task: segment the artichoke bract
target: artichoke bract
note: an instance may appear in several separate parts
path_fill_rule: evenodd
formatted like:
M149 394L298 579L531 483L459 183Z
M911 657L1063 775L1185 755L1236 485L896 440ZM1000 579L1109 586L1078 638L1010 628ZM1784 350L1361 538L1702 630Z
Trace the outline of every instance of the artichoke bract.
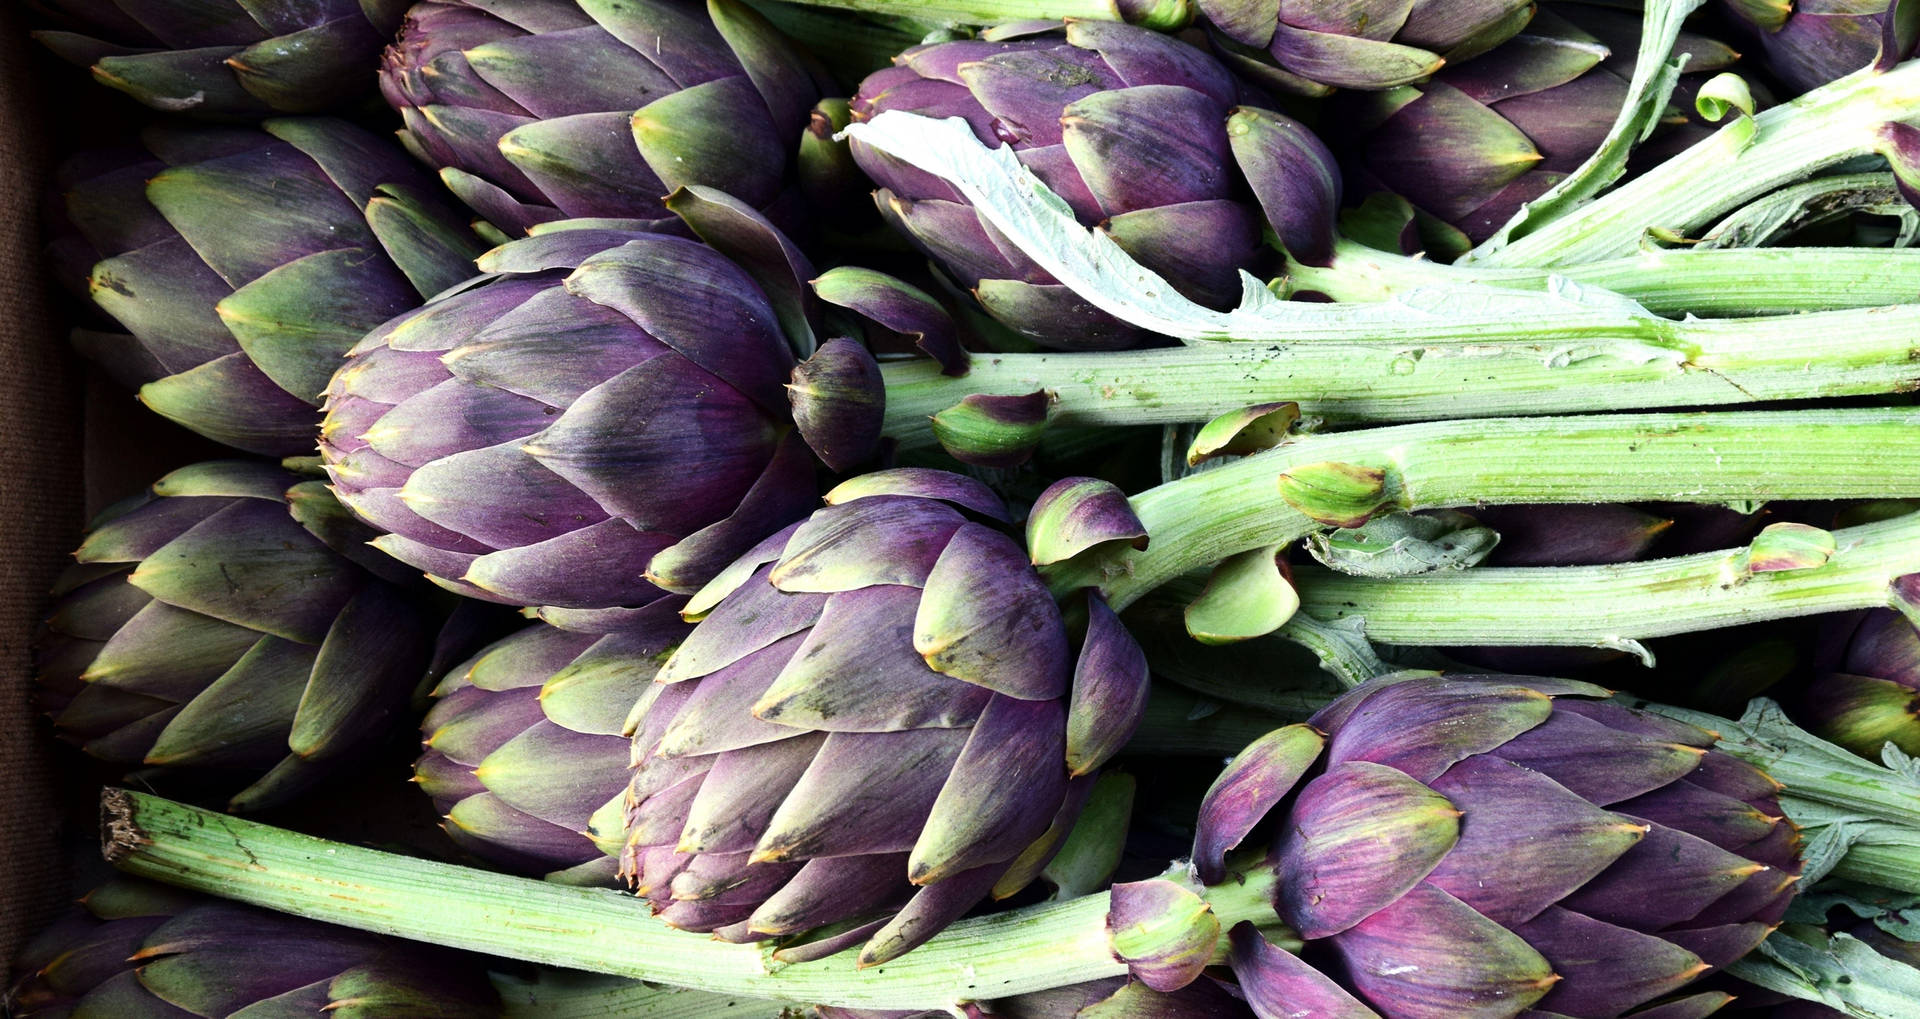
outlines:
M1241 270L1254 268L1261 253L1262 213L1235 167L1227 115L1241 99L1241 85L1217 61L1201 50L1141 27L1077 20L1056 31L934 44L911 49L863 82L850 106L856 122L896 109L936 118L963 117L984 146L1009 146L1039 179L1070 204L1083 225L1099 225L1128 253L1195 301L1225 310L1239 299ZM946 182L855 141L853 156L881 189L876 195L882 214L975 294L994 318L1046 345L1076 350L1136 346L1152 337L1093 308L1006 241Z
M1873 64L1882 44L1882 23L1888 4L1882 0L1847 3L1764 0L1721 0L1719 6L1747 29L1747 34L1760 43L1767 69L1794 92L1805 92Z
M342 355L371 328L471 275L480 243L434 195L434 185L395 145L341 120L285 117L247 129L151 129L143 135L144 153L100 152L72 160L61 173L62 208L68 227L51 246L56 273L71 288L88 295L125 333L83 328L74 332L74 344L161 415L228 446L270 456L311 454L320 398Z
M1494 235L1526 203L1538 198L1576 169L1603 143L1627 96L1639 36L1639 17L1582 3L1560 3L1541 11L1521 34L1481 57L1442 70L1425 83L1337 97L1328 142L1346 155L1352 193L1390 190L1461 237L1442 246L1455 254ZM1708 74L1729 68L1739 56L1722 42L1685 32L1674 49L1687 55L1685 86L1695 86ZM1707 132L1699 121L1669 117L1662 120L1658 145L1688 143ZM1684 86L1674 105L1684 105Z
M305 482L272 464L215 460L172 472L155 483L151 494L112 507L97 520L54 589L55 603L35 650L42 699L60 735L107 761L231 777L245 784L231 805L249 809L273 805L315 783L356 753L389 734L433 660L436 621L414 596L335 551L315 533L332 531L345 517L318 482Z
M37 32L34 37L70 63L90 68L95 79L161 111L211 119L233 120L329 111L373 91L367 73L397 27L406 4L400 0L326 0L311 2L217 0L211 3L180 0L43 0L39 4L61 28Z
M673 221L662 200L680 185L712 186L762 210L791 199L793 165L820 91L789 43L756 13L735 0L602 2L428 0L411 8L380 69L381 91L406 122L400 138L418 158L438 169L449 188L494 228L516 238L538 223L581 217L628 221L630 226Z
M1277 823L1271 857L1276 912L1310 947L1324 946L1339 963L1340 982L1272 945L1248 923L1233 931L1233 966L1249 1001L1261 1016L1291 1014L1279 1004L1322 1001L1330 1014L1408 1019L1533 1015L1581 1016L1706 1014L1664 1002L1692 981L1754 949L1780 919L1795 894L1800 866L1798 829L1782 816L1773 779L1715 747L1711 732L1602 700L1608 691L1576 682L1499 676L1426 675L1377 678L1334 701L1305 724L1275 731L1231 762L1203 803L1192 857L1201 880L1215 884L1230 875L1225 854L1271 815ZM1168 893L1158 880L1116 889L1112 925ZM1133 964L1137 976L1166 962L1144 956ZM1710 992L1694 1006L1725 1001Z
M795 362L774 300L744 268L699 242L659 234L587 228L548 231L501 246L479 259L485 276L369 333L329 386L320 447L337 495L355 514L384 532L373 544L458 593L501 603L585 611L638 608L669 590L693 591L766 534L805 514L817 499L814 458L793 428L784 386Z
M1423 80L1441 68L1465 61L1512 37L1527 25L1535 9L1533 0L1310 0L1282 3L1273 0L1194 0L1210 24L1225 56L1238 68L1273 89L1319 96L1337 87L1378 91Z
M416 765L416 779L446 819L445 828L454 841L475 855L506 868L570 883L616 885L617 858L624 844L624 796L628 780L630 741L623 728L629 709L651 681L664 655L682 640L688 627L676 614L684 599L656 600L618 632L609 635L573 633L540 622L491 645L448 673L434 693L438 701L422 722L425 752Z
M1131 735L1145 702L1145 656L1098 597L1068 599L1086 610L1072 630L1018 542L998 529L1007 513L997 497L973 479L935 471L902 469L864 475L828 493L827 506L742 557L687 605L700 622L661 669L635 709L625 873L671 925L738 941L784 937L843 922L852 927L780 955L806 959L863 943L861 964L884 963L923 942L991 893L1009 895L1040 873L1084 803L1094 771Z
M1810 683L1801 698L1801 716L1811 732L1870 759L1878 761L1888 743L1908 754L1920 754L1920 632L1906 616L1888 608L1838 616L1826 625L1824 669Z
M412 1017L419 1019L483 1019L501 1014L501 1002L477 957L393 939L128 878L120 878L87 892L77 908L29 941L17 963L21 977L4 1000L10 1016L225 1017L316 1015Z

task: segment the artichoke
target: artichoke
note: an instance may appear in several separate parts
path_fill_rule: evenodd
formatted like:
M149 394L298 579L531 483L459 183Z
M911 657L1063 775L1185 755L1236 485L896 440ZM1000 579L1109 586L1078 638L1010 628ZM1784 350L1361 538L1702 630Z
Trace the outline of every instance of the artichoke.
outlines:
M1582 3L1559 3L1541 11L1519 36L1471 62L1446 68L1424 83L1337 97L1327 140L1343 154L1351 193L1385 190L1401 196L1438 226L1444 241L1429 235L1429 247L1453 255L1490 237L1526 203L1535 200L1583 163L1605 140L1627 96L1639 34L1639 17ZM1687 32L1675 48L1689 57L1679 102L1705 75L1731 66L1738 54L1715 40ZM1658 145L1689 143L1706 133L1706 126L1679 114L1662 122Z
M1224 55L1237 67L1273 89L1318 96L1338 87L1378 91L1424 80L1443 66L1457 65L1509 39L1527 25L1534 12L1534 0L1302 0L1284 3L1275 0L1195 0Z
M1857 0L1851 3L1828 0L1722 0L1720 5L1760 44L1768 71L1797 95L1863 68L1876 60L1882 41L1882 23L1888 4L1883 0Z
M1801 718L1811 732L1870 759L1879 760L1888 743L1907 754L1920 755L1920 633L1908 618L1891 609L1875 609L1834 618L1825 629L1825 668L1813 679L1803 695Z
M329 387L320 447L337 495L354 513L384 532L373 544L458 593L495 602L588 611L639 607L668 590L692 591L761 538L805 513L817 497L814 459L793 428L784 387L795 361L776 301L746 270L711 247L672 236L588 228L549 231L499 247L479 260L487 277L377 328L355 347ZM768 232L762 236L785 242L742 207L725 206Z
M1585 1016L1704 1014L1726 998L1716 992L1649 1007L1760 944L1795 895L1800 866L1798 829L1783 819L1772 778L1718 749L1711 732L1600 700L1608 691L1567 680L1402 674L1371 681L1335 700L1304 725L1278 730L1235 759L1207 794L1192 854L1200 878L1212 885L1230 877L1225 855L1271 813L1277 838L1270 857L1251 866L1272 871L1275 913L1300 937L1340 962L1328 970L1309 969L1244 922L1233 933L1233 965L1249 1002L1261 1016L1281 1015L1314 1000L1334 1014L1408 1019L1532 1015ZM1115 888L1114 929L1169 893L1159 881ZM1144 953L1132 961L1135 974L1163 972L1170 960Z
M791 200L793 164L820 90L788 42L756 13L736 0L711 0L704 8L687 0L634 0L625 3L449 0L427 0L412 7L381 65L381 91L406 122L400 138L417 157L436 168L456 195L496 229L516 238L538 223L581 217L631 221L629 227L672 221L663 197L681 185L710 185L763 210Z
M571 883L615 885L617 857L624 843L623 799L628 777L629 740L623 731L627 712L651 680L664 654L679 642L688 628L676 614L684 599L660 599L618 633L608 635L572 633L539 622L493 644L447 674L434 693L438 701L422 723L425 752L416 765L416 778L446 819L445 830L462 848L504 867Z
M396 0L327 0L319 3L159 0L40 0L41 6L60 29L36 32L34 37L72 64L90 68L95 79L157 110L213 119L254 119L280 114L318 113L336 108L372 90L365 74L399 24L405 4Z
M295 794L389 734L433 660L436 621L410 594L340 554L321 539L339 533L346 517L322 488L269 464L217 460L174 471L153 484L151 493L111 507L97 520L54 589L55 605L35 648L42 698L60 734L96 757L124 764L213 771L245 782L231 806L250 809L271 805Z
M502 1014L499 998L477 959L455 952L392 939L122 877L90 891L74 911L32 939L18 961L19 980L5 999L8 1016L207 1017L328 1016L405 1019L481 1019Z
M1099 598L1075 599L1078 641L1018 543L995 527L1007 517L997 497L971 478L904 468L866 475L834 489L824 509L762 543L694 597L687 611L702 620L661 669L635 711L625 873L671 925L734 940L776 938L844 922L852 927L791 952L809 958L864 942L861 964L883 963L919 945L991 892L1010 895L1041 870L1083 803L1094 770L1124 742L1140 718L1147 681L1144 655Z
M52 245L57 276L98 304L125 332L76 330L74 343L157 412L207 437L249 452L275 456L311 454L320 395L344 353L372 327L471 275L478 242L432 195L433 185L394 145L338 119L292 118L267 121L257 129L151 129L143 137L146 153L100 152L71 161L62 172L63 211L69 227Z
M1262 213L1236 169L1226 118L1240 98L1240 84L1207 53L1141 27L1077 20L1058 32L941 43L911 49L862 83L850 109L858 122L894 109L938 118L965 117L983 145L1011 147L1023 164L1070 204L1082 224L1100 226L1132 256L1193 300L1224 310L1239 300L1241 271L1255 267L1261 252ZM854 159L882 187L876 196L883 215L976 294L994 318L1046 345L1069 348L1115 348L1139 345L1150 337L1094 309L1001 237L945 182L855 141Z

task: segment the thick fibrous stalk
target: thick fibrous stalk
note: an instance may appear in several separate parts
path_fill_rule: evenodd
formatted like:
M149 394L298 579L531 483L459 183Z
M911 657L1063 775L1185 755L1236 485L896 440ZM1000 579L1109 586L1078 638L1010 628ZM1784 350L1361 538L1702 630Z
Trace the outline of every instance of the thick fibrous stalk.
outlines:
M1291 542L1322 525L1287 500L1289 495L1318 514L1311 491L1282 483L1334 468L1353 468L1376 478L1366 511L1506 503L1667 501L1714 502L1748 499L1903 497L1920 493L1920 432L1909 410L1810 410L1806 411L1635 415L1455 421L1309 436L1236 463L1142 492L1130 501L1153 541L1144 552L1128 548L1086 555L1046 570L1056 591L1094 585L1118 607L1178 575L1243 551Z
M1380 581L1302 565L1294 573L1303 611L1321 620L1360 617L1371 640L1400 645L1612 646L1629 641L1782 618L1889 605L1897 577L1920 572L1920 513L1833 532L1832 558L1796 569L1751 571L1749 547L1664 559L1594 566L1544 567L1487 567Z
M945 376L938 362L921 360L882 365L887 394L885 434L908 446L932 443L930 416L971 394L1021 395L1045 389L1053 401L1051 422L1062 427L1200 422L1237 408L1277 401L1298 401L1303 413L1338 422L1387 422L1725 404L1908 391L1920 383L1920 306L1737 320L1671 322L1649 319L1573 340L1543 319L1533 336L1487 337L1483 328L1440 321L1434 335L1410 336L1395 330L1391 341L1263 342L1203 342L1184 347L1134 351L978 355L964 377Z

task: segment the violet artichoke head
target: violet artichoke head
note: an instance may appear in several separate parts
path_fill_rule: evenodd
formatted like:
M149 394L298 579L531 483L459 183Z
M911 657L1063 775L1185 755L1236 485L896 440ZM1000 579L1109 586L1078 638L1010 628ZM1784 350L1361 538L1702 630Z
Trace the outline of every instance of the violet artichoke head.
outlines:
M416 779L445 818L445 830L464 850L505 868L569 883L617 885L617 859L625 841L624 797L628 780L630 741L623 728L629 710L651 681L665 655L684 637L688 627L676 614L684 599L670 598L653 602L618 632L606 635L574 633L539 622L491 645L448 673L434 693L438 701L422 723L425 752L416 765Z
M33 938L17 961L21 977L4 1000L10 1017L88 1016L235 1019L258 1016L336 1016L369 1019L482 1019L501 1014L501 1003L477 957L393 939L128 878L120 878L89 891L73 912Z
M124 332L76 329L74 344L161 415L228 446L270 456L311 454L321 394L343 355L367 330L471 275L480 243L434 195L434 185L396 146L342 120L287 117L244 129L151 129L142 136L146 152L98 152L72 159L60 174L65 224L51 249L57 277L95 302Z
M1226 118L1240 98L1240 86L1224 67L1200 49L1140 27L1078 20L1058 30L921 46L896 57L896 65L867 77L851 104L856 122L895 109L937 118L963 117L987 147L1009 146L1046 185L1068 202L1083 225L1099 225L1132 257L1162 275L1187 297L1216 308L1230 308L1240 296L1239 271L1255 267L1261 248L1262 215L1235 166ZM949 184L855 141L854 158L881 187L876 196L883 214L970 290L996 319L1046 345L1073 349L1134 347L1151 337L1094 309L994 231Z
M1888 4L1883 0L1859 2L1836 2L1825 0L1724 0L1719 5L1760 44L1766 68L1795 94L1816 88L1874 63L1882 42L1882 23Z
M1086 613L1071 629L1018 542L1000 530L1005 507L977 481L941 472L907 469L864 475L833 490L824 509L761 544L690 601L688 613L702 617L635 709L626 873L669 924L734 940L762 940L846 922L851 928L780 956L813 957L864 942L862 963L882 963L916 947L992 892L1011 894L1043 869L1090 791L1092 773L1131 734L1145 701L1145 656L1098 598L1072 598Z
M1639 17L1583 3L1557 3L1542 11L1514 39L1467 63L1449 66L1424 83L1336 97L1328 142L1343 153L1353 194L1383 190L1399 194L1428 219L1429 245L1441 254L1456 254L1492 236L1526 203L1538 198L1586 161L1603 143L1626 98L1639 36ZM1675 48L1688 56L1684 85L1693 86L1735 62L1738 54L1720 42L1688 32ZM1657 144L1680 143L1706 133L1706 126L1681 115L1662 120ZM1435 244L1433 226L1447 240ZM1674 100L1683 106L1687 87Z
M268 464L217 460L178 470L155 482L152 493L112 507L97 520L54 589L54 607L35 648L41 695L60 735L108 762L240 777L234 808L262 808L290 797L391 732L433 659L436 619L412 596L322 542L343 516L322 487Z
M1195 2L1212 26L1222 49L1235 66L1271 88L1310 95L1322 95L1336 87L1378 91L1423 80L1442 67L1458 64L1507 40L1526 26L1535 9L1532 0L1205 0Z
M1276 948L1246 925L1234 935L1234 966L1249 1000L1261 1016L1280 1015L1280 1002L1323 1001L1331 1014L1411 1019L1533 1015L1597 1016L1703 1014L1671 1003L1690 982L1754 949L1775 925L1794 896L1800 866L1798 831L1780 812L1773 779L1714 747L1715 737L1704 730L1600 700L1607 691L1584 684L1512 676L1419 676L1376 679L1337 699L1305 725L1277 731L1232 761L1203 804L1194 857L1201 879L1216 883L1228 873L1224 855L1273 810L1278 819L1272 858L1278 917L1340 964L1316 971ZM1145 895L1116 890L1116 912Z
M739 554L816 503L815 461L793 428L785 388L795 360L777 303L747 271L710 246L668 235L589 228L553 230L504 245L479 259L486 276L366 335L329 386L320 449L341 502L384 533L374 545L458 593L487 600L561 610L603 610L643 606L666 590L693 591Z
M581 217L630 221L625 227L673 221L662 200L686 184L712 186L762 210L791 199L793 165L820 90L789 43L751 8L734 0L632 0L621 2L427 0L412 7L380 70L381 91L406 122L400 138L416 156L437 169L453 193L501 232L516 238L538 223Z
M1810 732L1872 760L1879 760L1885 745L1891 744L1908 754L1920 754L1920 633L1907 617L1891 609L1877 609L1834 618L1824 636L1830 647L1827 669L1813 680L1802 697L1800 715Z
M57 29L36 32L34 37L68 62L91 69L94 79L160 111L210 119L235 120L329 111L372 91L366 72L401 21L402 0L321 0L317 2L214 0L38 0Z

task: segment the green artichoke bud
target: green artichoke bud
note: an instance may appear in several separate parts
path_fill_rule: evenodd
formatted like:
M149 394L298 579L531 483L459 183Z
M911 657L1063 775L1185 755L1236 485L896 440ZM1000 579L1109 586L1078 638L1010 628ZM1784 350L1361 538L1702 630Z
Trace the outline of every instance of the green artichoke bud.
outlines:
M391 732L433 660L436 621L411 594L336 551L308 527L334 527L341 512L317 481L307 483L271 464L217 460L177 470L154 483L151 493L116 505L100 515L54 589L55 604L35 650L42 699L60 735L107 761L238 777L244 787L231 801L235 808L259 808L286 800Z
M342 120L310 118L268 120L257 129L152 129L143 136L146 153L98 152L70 160L60 177L67 231L52 245L57 277L98 304L125 332L77 329L74 344L158 413L226 445L269 456L311 455L321 393L345 353L371 328L471 275L479 243L433 195L435 187L396 146Z
M701 185L719 189L784 221L796 214L794 163L820 89L784 36L738 0L635 0L614 4L508 0L428 0L411 8L380 69L381 91L406 122L400 138L485 220L508 237L522 236L535 224L570 218L597 218L643 228L673 222L663 198L680 186Z
M216 0L212 3L183 0L42 0L38 4L61 29L33 33L37 39L72 64L90 68L95 79L157 110L210 119L253 119L280 114L318 113L337 108L371 91L366 72L399 24L405 4L399 0L325 0L311 2Z
M500 1001L477 957L371 934L124 877L91 890L76 910L33 938L17 961L21 977L5 998L9 1017L99 1016L126 1019L198 1017L224 1019L264 1016L322 1015L368 1019L485 1019L502 1014Z

